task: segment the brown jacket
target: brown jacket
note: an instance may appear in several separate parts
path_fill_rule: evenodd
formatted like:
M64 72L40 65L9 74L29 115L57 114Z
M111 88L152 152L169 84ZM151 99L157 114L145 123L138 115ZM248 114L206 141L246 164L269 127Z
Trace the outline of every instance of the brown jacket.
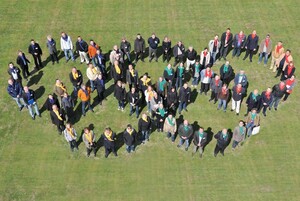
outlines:
M169 124L168 117L165 119L163 130L165 132L169 132L173 135L174 135L177 129L176 119L173 117L173 121L172 121L174 125L175 126L173 126Z
M265 45L265 40L267 39L265 39L261 41L259 48L259 53L262 53ZM272 50L272 41L270 38L269 43L267 48L267 52L266 53L270 54Z
M260 118L259 114L256 114L256 116L254 120L254 125L256 126L260 125ZM251 122L251 110L248 114L248 116L246 118L246 122L247 124Z
M275 45L275 47L272 53L272 56L274 59L278 59L282 56L280 55L284 55L284 48L282 47L277 54L277 51L276 53L277 45Z

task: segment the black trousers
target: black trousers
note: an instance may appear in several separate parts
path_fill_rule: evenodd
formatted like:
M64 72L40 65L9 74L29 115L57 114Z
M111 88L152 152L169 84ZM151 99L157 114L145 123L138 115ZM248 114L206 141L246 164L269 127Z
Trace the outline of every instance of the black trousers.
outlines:
M219 147L217 144L214 150L214 155L216 156L220 151L222 155L224 155L224 151L226 147Z
M117 154L115 150L115 145L113 144L114 145L106 146L105 147L105 157L109 157L108 156L112 151L116 157L117 155Z
M180 56L179 54L176 58L175 56L174 66L175 66L179 63L184 62L184 56L182 53Z
M41 55L39 54L37 55L33 55L34 63L35 63L35 67L38 68L40 67L41 69L43 67L41 59Z
M284 96L283 101L286 101L290 94L290 93L285 92Z
M74 150L75 147L78 151L78 146L76 140L71 140L73 141L69 141L71 151L75 151Z
M53 54L50 54L51 60L54 64L55 60L58 64L58 59L57 52L53 52Z
M102 103L102 102L104 99L104 91L97 91L98 96L98 100L101 105Z
M169 51L165 52L164 50L163 57L163 63L165 61L169 62L171 58L171 52Z
M249 55L251 56L249 57L251 62L252 62L253 54L254 54L254 50L247 49L246 52L246 53L243 59L244 61L248 56Z
M157 115L157 129L161 129L162 130L163 129L164 121L164 117L162 117L159 115Z
M207 84L201 82L201 88L200 92L203 92L207 93L210 87L210 84L209 83Z
M144 61L144 55L143 54L145 53L141 52L137 52L135 56L135 60L137 63L139 56L141 60Z
M27 64L25 65L20 66L22 70L23 79L24 77L26 79L29 75L30 77L29 68Z
M88 148L86 148L87 152L87 156L90 156L90 154L93 150L94 156L96 156L96 146L94 145L92 146L91 147L91 148L86 147Z
M214 91L211 92L211 96L210 100L214 100L214 102L217 102L218 98L217 97L217 93Z
M219 60L223 57L225 60L228 52L229 46L225 47L223 45L220 49L220 55Z

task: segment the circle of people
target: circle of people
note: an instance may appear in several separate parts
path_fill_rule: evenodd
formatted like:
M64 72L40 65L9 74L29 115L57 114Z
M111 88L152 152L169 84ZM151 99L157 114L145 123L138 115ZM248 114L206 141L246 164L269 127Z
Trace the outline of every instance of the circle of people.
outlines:
M77 133L71 122L73 121L75 116L74 109L77 99L81 100L82 116L86 115L87 110L93 112L93 108L90 102L92 91L97 90L97 102L92 105L101 105L105 98L105 85L110 79L114 79L114 95L118 102L118 110L123 112L126 100L130 108L130 116L135 113L138 123L138 129L133 128L129 123L122 134L128 154L134 151L139 141L144 145L149 139L150 133L156 128L158 132L165 132L174 144L177 133L179 137L179 143L176 147L183 147L187 151L192 140L194 145L193 155L199 151L199 156L202 157L204 148L207 144L209 136L202 126L194 130L192 126L186 118L177 128L176 113L187 112L187 107L191 100L192 93L191 88L196 88L200 84L199 94L206 94L211 91L209 102L217 103L217 109L226 112L228 102L231 100L231 110L239 116L241 103L246 94L248 83L245 71L241 70L235 75L234 70L227 59L228 53L232 49L232 58L240 56L243 51L245 51L244 61L249 57L251 63L254 54L259 53L258 64L264 63L266 68L269 57L271 58L270 68L280 79L279 83L261 93L256 89L250 93L246 100L247 108L246 119L239 121L232 134L232 149L234 150L241 145L244 140L251 136L254 129L260 127L260 110L264 116L273 106L276 111L281 100L286 101L295 85L295 69L290 49L285 50L282 41L278 41L274 48L269 34L263 39L258 47L259 38L255 30L247 36L241 31L234 36L229 27L220 37L216 35L198 55L192 45L187 50L181 40L172 48L171 41L166 35L162 42L162 46L159 46L161 40L153 33L148 40L148 49L141 34L137 34L134 44L134 49L131 53L131 43L123 36L120 46L114 45L111 52L103 54L101 48L94 40L90 40L89 44L78 35L75 48L70 37L66 32L61 32L60 45L67 63L71 60L75 62L75 54L80 58L80 64L87 63L86 75L89 81L86 86L83 82L83 74L76 67L72 67L69 77L74 89L71 95L67 94L67 89L61 80L57 79L54 86L54 94L49 94L45 106L50 113L52 123L56 125L59 134L63 134L65 138L69 143L71 151L78 150ZM22 85L21 70L10 61L8 70L9 76L7 92L16 102L20 111L26 106L33 121L37 115L41 117L36 100L34 91ZM42 58L42 50L39 44L32 39L28 48L28 53L32 55L35 65L35 70L29 74L29 61L23 51L19 50L16 62L22 70L23 78L27 80L35 72L43 67ZM155 84L148 73L138 76L138 71L134 68L138 61L144 62L148 51L150 63L153 59L158 62L158 57L162 54L162 60L167 63L162 75ZM105 158L111 153L117 156L116 144L117 134L107 127L101 136L105 150ZM99 147L92 129L87 127L83 129L82 137L88 157L93 150L94 157ZM220 152L224 156L224 151L230 142L230 134L225 127L213 136L217 141L214 151L214 157ZM56 41L48 34L46 42L52 64L59 63L58 51L56 47ZM217 75L212 69L215 64L223 59L226 61L221 66ZM140 115L140 111L143 105L147 107L147 111ZM232 80L234 85L231 91L228 87ZM173 53L174 59L174 64L169 63ZM128 84L129 92L125 91ZM191 80L191 87L187 84ZM110 66L106 67L107 60Z

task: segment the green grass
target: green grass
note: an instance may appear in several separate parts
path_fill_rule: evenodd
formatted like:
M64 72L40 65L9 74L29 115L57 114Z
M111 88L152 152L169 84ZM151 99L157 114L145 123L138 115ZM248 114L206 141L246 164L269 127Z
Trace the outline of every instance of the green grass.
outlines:
M68 145L62 136L58 136L55 128L51 124L48 112L44 112L41 119L32 122L27 110L18 113L16 105L6 93L6 85L8 76L6 72L8 61L15 61L17 49L22 49L26 52L31 37L39 42L44 52L43 60L49 55L45 46L46 36L51 33L59 44L60 31L66 31L75 41L78 34L86 40L93 38L106 53L115 44L119 45L121 37L125 35L132 45L136 34L140 32L146 40L154 30L162 41L164 35L170 36L173 46L178 39L183 41L186 46L193 45L199 53L216 33L220 35L227 27L231 27L233 33L243 30L248 34L255 28L261 39L269 32L274 43L283 39L285 48L291 48L296 67L300 52L298 45L300 40L297 34L300 24L299 5L292 1L229 1L177 1L173 0L163 1L98 1L94 0L88 1L12 1L2 0L0 7L0 36L2 40L0 48L1 55L0 62L2 67L0 107L1 111L0 124L0 200L300 200L298 190L300 185L299 139L298 135L299 125L299 87L297 86L287 102L281 103L277 112L271 111L261 122L261 133L247 141L244 146L233 153L228 146L224 157L213 158L214 140L206 147L204 158L200 160L196 157L191 158L191 148L187 153L165 139L163 134L154 132L149 144L138 147L136 153L127 156L124 146L120 149L118 158L110 157L105 160L103 147L98 152L98 159L86 158L84 144L80 144L78 153L70 153ZM107 124L116 132L121 132L129 122L136 126L136 118L128 116L129 108L123 113L116 111L117 103L111 95L101 108L95 108L95 113L87 113L87 116L74 125L78 132L92 122L98 139L104 128ZM215 133L224 127L233 129L240 118L231 113L224 114L216 111L216 105L208 104L208 97L198 96L194 104L188 106L189 112L182 115L192 122L196 121L205 128L211 127ZM269 70L256 64L257 54L253 63L234 59L231 62L235 70L245 69L250 82L249 91L257 88L261 91L279 82ZM72 88L67 76L73 63L65 64L62 58L60 65L47 65L43 70L43 75L37 84L30 85L32 89L45 88L43 96L37 100L41 108L48 93L52 93L55 78L59 78L65 82L68 88ZM150 63L138 64L137 68L140 74L147 71L155 81L162 72L165 65L160 59L159 63ZM77 62L75 66L85 72L85 67ZM245 112L246 106L242 103L241 115ZM219 69L220 64L214 68Z

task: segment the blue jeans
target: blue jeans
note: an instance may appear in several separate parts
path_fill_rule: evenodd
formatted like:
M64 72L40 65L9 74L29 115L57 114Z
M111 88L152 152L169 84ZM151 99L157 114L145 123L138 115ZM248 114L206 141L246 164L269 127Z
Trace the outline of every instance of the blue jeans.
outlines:
M233 148L235 148L239 143L240 142L234 141L233 140L232 147Z
M171 136L171 141L174 142L175 140L175 134L172 135L170 132L167 132L167 138L170 138Z
M64 51L65 57L68 62L69 59L69 57L68 52L70 54L70 58L74 61L74 57L73 52L71 49L64 49Z
M23 107L21 106L26 106L26 105L23 98L13 98L16 102L19 108Z
M187 105L185 101L184 102L180 102L179 105L179 110L178 108L179 114L184 108L186 110Z
M119 101L121 100L118 100L118 104L119 108L124 108L124 101L123 100Z
M213 61L213 65L215 63L216 59L216 57L217 53L215 52L211 52L211 54Z
M96 62L95 57L92 57L91 59L93 66L96 66Z
M82 114L86 115L85 114L85 110L86 104L88 105L88 109L91 110L92 110L90 103L90 100L86 101L82 101Z
M179 146L182 146L185 141L185 148L188 148L189 146L189 139L184 139L180 138Z
M199 77L193 77L192 84L193 85L195 86L198 85L199 79Z
M95 88L94 84L94 81L92 80L90 80L91 89L93 92Z
M139 114L139 107L137 106L133 107L130 103L130 114L133 114L133 110L135 109L136 115L138 118Z
M249 122L251 123L247 123L246 127L247 129L247 133L248 137L252 135L252 131L254 127L255 127L254 122Z
M130 146L126 145L126 151L129 153L134 151L135 150L135 146L133 145Z
M278 109L277 108L281 99L282 98L273 96L273 99L270 105L269 104L269 108L273 108L272 107L274 103L274 108Z
M177 89L181 87L182 87L183 81L182 83L183 79L184 78L178 77L176 79L176 85L175 83L176 89Z
M232 53L232 57L236 56L239 57L240 56L241 48L242 47L234 47Z
M259 62L262 62L263 55L264 57L264 64L267 64L268 60L268 55L269 57L268 53L264 52L263 52L259 54Z
M226 100L219 99L218 102L218 109L220 109L223 104L223 110L226 111L227 105Z
M37 103L35 103L31 105L28 105L29 114L33 117L34 117L34 114L38 115L39 117L40 114ZM35 112L35 114L33 111L34 108Z
M149 130L145 131L141 131L142 135L142 140L144 143L147 139L149 142Z

